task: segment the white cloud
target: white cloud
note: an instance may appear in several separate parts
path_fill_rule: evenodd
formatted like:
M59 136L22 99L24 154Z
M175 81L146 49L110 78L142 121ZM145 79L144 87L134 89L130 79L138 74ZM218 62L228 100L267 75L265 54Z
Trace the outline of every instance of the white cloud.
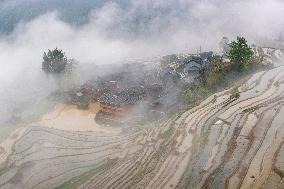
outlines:
M68 57L78 59L82 67L91 65L89 63L103 64L120 62L129 57L140 57L188 51L195 52L201 45L204 50L217 49L219 40L224 36L234 37L238 35L243 35L249 38L252 42L264 37L274 37L284 30L284 2L280 0L254 0L248 1L242 0L238 1L226 0L205 0L201 1L179 0L136 1L132 0L129 6L125 8L116 3L107 3L100 9L94 10L90 16L90 22L85 25L78 27L73 26L60 20L59 13L53 12L43 15L27 23L20 23L12 33L0 39L0 62L1 66L0 77L0 113L3 119L9 116L13 110L17 108L17 104L21 104L44 97L48 92L56 88L55 83L47 79L41 72L42 55L45 50L56 47L64 49Z

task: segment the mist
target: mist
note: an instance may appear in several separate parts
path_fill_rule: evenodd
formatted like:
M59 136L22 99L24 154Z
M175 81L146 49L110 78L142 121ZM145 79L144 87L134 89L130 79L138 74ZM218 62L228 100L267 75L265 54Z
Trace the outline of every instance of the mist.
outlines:
M204 0L200 1L180 0L139 1L129 0L118 3L114 1L106 1L99 6L88 12L86 21L77 25L64 18L64 12L55 8L48 9L31 18L20 20L16 23L11 32L3 33L0 38L0 62L1 66L0 83L0 126L5 124L15 116L22 118L32 115L39 109L39 105L44 102L47 96L59 87L56 81L42 72L41 65L43 52L56 47L61 48L65 51L68 58L73 58L79 61L78 67L82 76L82 81L91 75L97 74L94 65L119 64L130 58L143 58L159 56L175 53L194 52L201 46L203 51L210 50L219 52L219 42L222 36L227 36L232 39L238 36L244 36L252 43L260 43L263 38L275 39L284 29L284 2L280 0L256 0L248 1L242 0L238 1L228 0ZM0 3L0 11L7 7L20 6L24 1L4 1ZM28 1L31 5L34 1Z

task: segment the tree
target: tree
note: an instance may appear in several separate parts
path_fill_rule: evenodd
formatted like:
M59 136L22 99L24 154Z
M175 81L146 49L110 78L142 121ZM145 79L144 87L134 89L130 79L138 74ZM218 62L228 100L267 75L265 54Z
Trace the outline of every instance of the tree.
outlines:
M61 50L57 48L56 48L52 50L48 50L48 53L44 52L42 65L42 69L45 73L50 74L58 74L62 73L65 69L68 61L67 60L67 56L66 58L65 53Z
M250 61L254 54L251 48L247 43L246 39L243 37L237 37L237 41L234 41L229 44L230 48L229 55L230 60L242 71L246 71L248 68L249 61Z

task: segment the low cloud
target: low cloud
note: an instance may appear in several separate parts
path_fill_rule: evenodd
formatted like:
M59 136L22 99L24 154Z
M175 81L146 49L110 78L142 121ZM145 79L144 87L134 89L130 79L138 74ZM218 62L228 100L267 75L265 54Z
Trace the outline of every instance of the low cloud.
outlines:
M76 59L80 62L79 66L83 69L94 64L109 64L120 63L129 58L148 57L180 52L195 52L201 46L203 50L219 50L218 43L223 35L234 39L237 35L246 36L251 43L261 43L262 38L277 38L284 28L284 2L280 0L256 0L248 1L242 0L238 1L228 0L204 0L200 1L182 0L175 0L139 1L129 0L124 3L106 2L104 6L93 10L89 15L89 22L83 25L75 26L61 20L62 13L58 11L49 12L39 16L27 22L21 21L12 32L0 38L0 62L1 66L0 83L0 123L9 119L16 113L21 115L23 108L29 110L30 103L40 103L50 92L57 89L57 83L44 75L41 70L42 55L45 50L57 47L62 48L66 53L67 57ZM16 6L16 2L8 6ZM92 71L86 74L92 75ZM32 114L32 110L28 111Z

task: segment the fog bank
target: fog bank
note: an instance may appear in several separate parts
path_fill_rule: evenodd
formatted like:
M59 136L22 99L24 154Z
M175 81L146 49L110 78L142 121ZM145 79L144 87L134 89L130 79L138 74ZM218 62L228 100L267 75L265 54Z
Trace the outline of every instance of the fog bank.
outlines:
M211 50L218 51L218 45L222 36L227 36L232 39L239 35L247 37L251 43L260 42L264 38L276 39L284 29L284 2L280 0L256 0L248 1L242 0L238 1L228 0L204 0L200 1L180 0L159 0L153 1L149 0L139 1L130 0L126 1L106 1L88 12L85 24L74 25L64 19L64 12L54 6L35 17L24 20L19 20L12 32L2 35L0 39L0 62L1 66L0 83L0 126L13 117L19 117L33 114L46 96L58 88L57 83L52 78L45 76L41 70L42 53L48 49L57 47L62 48L66 53L67 57L78 60L80 69L90 71L85 75L92 75L96 71L88 68L96 64L111 64L124 62L126 58L139 58L157 56L174 53L195 52L201 46L203 50ZM21 5L26 1L18 0L14 1L2 1L0 5L2 10ZM36 1L28 1L32 5ZM70 7L74 6L70 1Z

